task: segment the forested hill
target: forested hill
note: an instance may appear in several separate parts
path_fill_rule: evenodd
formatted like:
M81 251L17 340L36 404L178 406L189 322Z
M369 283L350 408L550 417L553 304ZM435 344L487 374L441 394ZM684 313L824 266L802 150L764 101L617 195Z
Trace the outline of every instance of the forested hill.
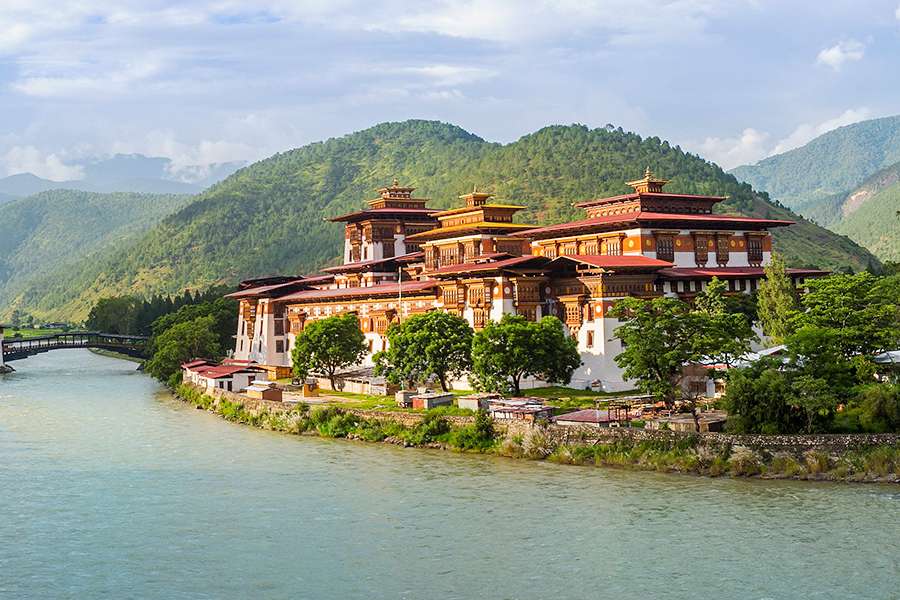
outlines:
M838 195L822 205L822 223L837 232L846 235L871 251L883 261L900 262L900 162L880 171L866 180L863 184L848 193Z
M848 193L877 171L900 161L900 115L865 121L842 127L821 135L802 147L763 160L756 164L737 167L730 172L740 180L747 182L756 189L768 192L772 197L790 208L808 210L835 194Z
M191 196L123 193L104 194L69 190L54 190L0 204L0 317L7 316L16 307L29 308L41 302L44 292L62 281L88 285L87 280L73 280L73 272L79 272L87 264L115 256L137 240L162 219L190 201ZM69 317L64 313L57 313L61 317ZM82 294L83 287L75 291Z
M773 204L714 165L656 138L643 138L620 130L565 126L550 126L506 145L490 143L455 126L428 120L383 124L353 134L282 153L242 169L197 197L194 202L162 221L133 246L104 261L87 261L33 299L31 309L38 316L84 315L91 302L104 294L178 292L257 275L310 272L337 259L343 239L342 227L322 219L360 208L395 176L403 184L417 186L417 195L432 198L431 207L456 206L458 195L477 187L495 192L499 199L521 202L529 207L522 220L546 224L584 216L583 212L570 206L573 201L629 191L624 182L640 176L648 165L659 175L672 179L667 191L729 195L720 210L754 216L796 219L788 210ZM878 261L854 243L807 222L777 232L777 247L795 265L862 269Z

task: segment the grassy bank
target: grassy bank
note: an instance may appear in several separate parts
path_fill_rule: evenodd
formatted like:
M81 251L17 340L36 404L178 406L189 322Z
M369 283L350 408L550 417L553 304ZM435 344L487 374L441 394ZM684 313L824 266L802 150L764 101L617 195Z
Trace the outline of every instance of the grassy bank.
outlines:
M844 451L838 455L816 450L809 451L798 457L785 453L770 454L735 445L714 445L705 442L702 435L691 435L668 439L620 439L610 443L560 443L540 427L529 428L525 434L507 433L496 427L484 412L479 412L472 423L461 425L451 423L452 410L435 409L427 412L416 424L404 424L385 412L383 417L361 416L350 409L334 406L310 407L302 403L284 410L248 409L241 403L205 395L189 385L180 385L175 392L181 399L233 422L296 435L314 435L402 445L494 454L512 458L548 461L563 464L684 473L715 477L722 476L861 482L900 482L900 444Z

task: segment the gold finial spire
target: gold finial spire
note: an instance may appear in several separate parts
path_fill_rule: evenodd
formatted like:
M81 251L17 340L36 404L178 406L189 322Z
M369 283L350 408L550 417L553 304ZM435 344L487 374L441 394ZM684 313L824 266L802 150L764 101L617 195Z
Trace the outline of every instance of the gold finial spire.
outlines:
M664 179L659 178L654 175L649 165L645 170L644 177L641 179L627 182L628 185L634 188L635 192L640 193L661 193L663 186L669 181Z

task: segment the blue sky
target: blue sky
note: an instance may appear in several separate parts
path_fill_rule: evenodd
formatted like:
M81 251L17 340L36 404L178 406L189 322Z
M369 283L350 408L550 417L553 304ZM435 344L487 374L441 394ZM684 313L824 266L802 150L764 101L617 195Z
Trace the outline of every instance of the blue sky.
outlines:
M729 168L795 147L834 127L868 118L900 113L900 0L811 1L773 0L457 0L402 2L395 0L181 0L79 0L0 0L0 175L28 171L57 180L80 177L78 160L125 151L172 158L176 167L264 157L273 153L389 120L424 118L450 121L489 140L508 142L548 124L577 122L598 128L609 123L643 134L660 136Z

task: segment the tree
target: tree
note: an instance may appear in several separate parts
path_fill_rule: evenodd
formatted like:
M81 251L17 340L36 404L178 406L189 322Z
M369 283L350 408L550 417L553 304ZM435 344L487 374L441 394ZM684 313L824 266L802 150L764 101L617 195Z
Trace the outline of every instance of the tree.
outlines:
M292 352L293 372L299 378L304 378L311 372L321 372L326 374L331 384L332 389L336 389L336 373L340 370L359 363L368 352L364 336L360 330L357 315L350 313L342 315L329 317L307 323L300 335L296 337L295 345Z
M765 267L766 278L761 282L757 295L757 307L760 323L765 334L771 338L774 343L779 344L793 331L793 320L798 311L798 303L796 291L787 274L785 264L781 256L773 253L771 263Z
M799 415L790 403L791 392L789 379L781 368L780 362L774 359L763 359L745 368L733 370L730 374L723 401L724 407L728 415L727 426L730 433L761 433L766 434L789 433L800 430L801 423Z
M213 316L206 316L175 325L162 334L157 341L157 346L152 358L146 365L146 371L158 379L166 381L179 370L181 364L196 357L217 358L221 355L221 349L218 337L214 330L215 322Z
M732 307L739 307L736 303L729 302L729 298L725 293L727 287L725 283L714 276L709 284L695 299L695 309L703 321L702 338L698 340L706 357L729 368L734 364L735 360L749 352L751 341L756 339L749 320L743 312L732 312Z
M900 297L891 294L897 292L900 287L892 282L892 278L886 278L882 281L866 271L853 275L834 275L827 277L812 279L806 282L807 293L803 295L801 302L803 309L796 319L800 326L811 326L834 331L840 351L847 357L858 355L869 356L887 350L893 350L900 341L900 324L898 320L898 308Z
M472 370L476 385L480 389L490 391L512 392L515 396L521 394L520 382L523 377L536 377L547 382L568 383L574 371L581 363L576 341L566 333L561 322L556 317L548 316L535 323L520 315L505 314L499 322L490 322L480 331L474 335L472 346Z
M635 380L642 391L660 398L671 407L678 396L686 365L700 362L704 355L705 346L700 342L703 335L703 319L700 313L691 310L690 306L678 299L662 297L648 301L636 298L625 298L617 302L610 314L623 323L615 331L615 335L622 341L623 350L614 360L624 371L624 378Z
M124 335L138 334L137 317L140 304L138 299L132 296L118 296L101 299L93 306L86 321L86 327L91 330Z
M385 375L390 383L405 384L409 387L432 376L437 378L443 391L448 391L448 380L459 378L471 369L472 361L471 357L473 332L466 319L443 311L431 311L424 314L412 316L403 323L392 325L387 331L388 349L375 355L375 375Z

